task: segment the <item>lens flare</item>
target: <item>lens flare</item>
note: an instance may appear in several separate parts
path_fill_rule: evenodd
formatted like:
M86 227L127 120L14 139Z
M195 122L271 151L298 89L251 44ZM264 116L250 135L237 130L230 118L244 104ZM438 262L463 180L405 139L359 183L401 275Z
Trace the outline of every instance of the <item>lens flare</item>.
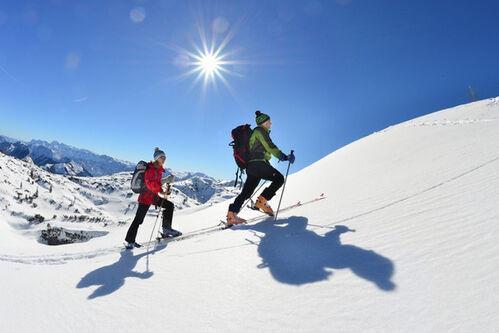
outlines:
M130 18L132 22L136 23L140 23L144 21L146 17L146 13L145 8L139 6L134 8L130 11Z

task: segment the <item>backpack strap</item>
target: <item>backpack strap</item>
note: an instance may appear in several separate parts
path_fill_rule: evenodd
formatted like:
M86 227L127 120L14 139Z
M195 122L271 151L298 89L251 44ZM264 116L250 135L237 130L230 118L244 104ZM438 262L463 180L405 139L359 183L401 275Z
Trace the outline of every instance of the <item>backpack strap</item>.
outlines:
M243 173L244 175L244 171L243 169L238 167L236 173L236 175L234 187L237 187L238 181L240 182L240 188L241 190L243 184L242 177Z

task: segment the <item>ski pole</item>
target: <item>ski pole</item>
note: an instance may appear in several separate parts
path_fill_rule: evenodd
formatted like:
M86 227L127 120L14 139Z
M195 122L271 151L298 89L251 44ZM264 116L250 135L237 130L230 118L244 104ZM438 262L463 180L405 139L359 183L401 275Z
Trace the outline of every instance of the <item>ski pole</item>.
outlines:
M279 211L281 203L285 188L288 175L291 163L291 161L289 161L287 170L283 186L283 188L279 202L278 207L276 212L274 221L276 221L278 216ZM291 150L290 156L291 155L293 155L294 151L295 150Z
M244 209L249 201L251 201L252 197L260 190L267 181L268 180L264 180L264 181L253 193L245 202L242 207Z
M147 248L147 252L149 252L149 247L151 243L152 237L160 214L162 210L162 209L164 198L161 198L161 202L159 210L152 230L151 233ZM149 269L149 253L147 253L146 262L146 270L148 273Z
M155 222L152 230L151 233L149 241L150 242L148 243L149 245L152 239L153 234L156 227L157 222L160 214L161 214L162 209L164 200L164 198L161 198L161 202Z

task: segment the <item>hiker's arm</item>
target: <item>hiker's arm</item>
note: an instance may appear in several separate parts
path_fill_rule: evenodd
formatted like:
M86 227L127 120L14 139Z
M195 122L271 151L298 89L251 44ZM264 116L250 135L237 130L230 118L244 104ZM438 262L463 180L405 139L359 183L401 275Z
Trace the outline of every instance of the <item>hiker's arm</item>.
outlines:
M256 138L261 142L267 152L269 152L277 158L281 155L281 151L272 141L269 135L266 131L262 130L258 130L256 134Z

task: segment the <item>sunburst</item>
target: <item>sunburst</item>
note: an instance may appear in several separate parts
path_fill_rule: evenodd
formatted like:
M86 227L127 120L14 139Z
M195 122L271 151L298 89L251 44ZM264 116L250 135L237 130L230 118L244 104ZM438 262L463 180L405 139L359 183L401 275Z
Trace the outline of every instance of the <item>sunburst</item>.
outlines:
M223 56L216 56L213 51L208 51L194 56L195 61L190 62L195 67L194 71L199 73L198 75L208 81L213 81L217 78L223 79L222 72L225 71L224 65L227 65L227 62L223 60Z
M231 59L236 50L229 51L225 49L233 36L233 31L229 31L221 43L217 47L214 37L209 44L206 35L202 29L198 26L201 43L201 45L193 44L194 51L190 51L182 48L178 48L179 53L186 58L185 67L190 68L183 76L197 75L191 87L197 85L202 79L203 83L203 92L206 92L207 87L211 84L216 85L217 81L221 81L232 93L234 91L224 75L241 76L229 68L233 65L239 65L244 62Z

